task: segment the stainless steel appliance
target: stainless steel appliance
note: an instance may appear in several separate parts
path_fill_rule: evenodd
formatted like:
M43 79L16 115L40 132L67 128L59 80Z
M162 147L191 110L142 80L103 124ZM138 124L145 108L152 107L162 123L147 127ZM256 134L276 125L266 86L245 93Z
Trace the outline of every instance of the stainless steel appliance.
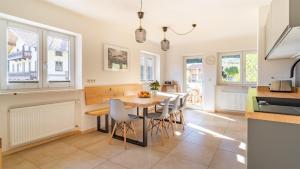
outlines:
M292 87L292 81L290 80L275 80L277 81L273 81L271 82L270 91L277 92L292 92L293 88Z

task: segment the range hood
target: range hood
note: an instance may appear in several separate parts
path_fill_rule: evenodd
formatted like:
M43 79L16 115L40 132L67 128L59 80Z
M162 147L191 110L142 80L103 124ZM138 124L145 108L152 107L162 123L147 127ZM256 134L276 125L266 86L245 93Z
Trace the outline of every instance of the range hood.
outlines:
M282 35L275 44L271 50L266 57L267 60L268 58L269 56L270 58L269 59L278 59L291 58L295 58L300 55L300 27L287 27L287 28Z
M267 40L267 53L265 59L278 59L295 58L300 55L300 0L273 0L271 3L268 19L266 27Z

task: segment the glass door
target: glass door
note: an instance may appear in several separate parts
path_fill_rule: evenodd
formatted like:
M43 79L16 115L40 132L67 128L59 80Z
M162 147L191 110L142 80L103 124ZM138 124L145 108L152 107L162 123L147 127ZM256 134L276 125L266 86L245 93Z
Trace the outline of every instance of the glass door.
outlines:
M184 57L184 91L190 94L187 103L188 107L193 108L201 109L202 102L203 98L203 68L202 57L200 56L192 56L188 57Z

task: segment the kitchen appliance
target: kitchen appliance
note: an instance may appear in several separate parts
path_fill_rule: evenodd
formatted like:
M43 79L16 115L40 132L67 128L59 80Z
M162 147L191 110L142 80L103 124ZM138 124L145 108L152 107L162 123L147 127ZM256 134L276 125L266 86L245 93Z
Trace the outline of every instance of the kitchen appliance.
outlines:
M292 92L292 81L290 80L275 80L277 81L273 81L271 82L270 91L275 92Z
M255 112L260 112L278 114L282 114L289 115L300 116L300 99L284 98L263 97L262 97L253 97L253 107Z

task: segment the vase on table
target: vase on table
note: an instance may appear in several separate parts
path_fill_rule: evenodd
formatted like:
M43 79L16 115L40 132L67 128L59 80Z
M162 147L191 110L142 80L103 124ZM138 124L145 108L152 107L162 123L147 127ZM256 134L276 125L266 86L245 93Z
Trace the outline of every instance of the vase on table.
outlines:
M158 90L151 90L151 94L154 96L158 96L157 95Z

